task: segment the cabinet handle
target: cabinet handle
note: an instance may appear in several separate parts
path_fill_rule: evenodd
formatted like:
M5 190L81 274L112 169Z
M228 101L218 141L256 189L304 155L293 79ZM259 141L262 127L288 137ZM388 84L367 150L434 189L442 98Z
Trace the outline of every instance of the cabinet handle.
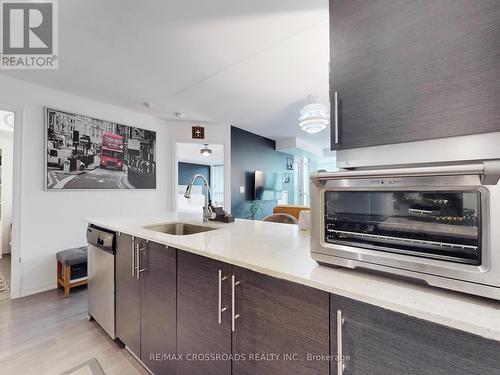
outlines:
M228 307L222 307L222 281L225 281L227 278L227 276L222 276L222 270L219 270L218 273L218 325L222 324L222 312L226 311Z
M132 267L131 271L132 273L132 277L135 277L135 268L136 270L135 261L136 257L135 254L135 250L136 248L135 243L135 239L136 238L132 237L132 250L131 248L132 259L131 263Z
M147 250L147 245L144 247L140 247L140 245L141 244L137 243L136 252L137 261L136 262L136 270L137 268L136 277L138 279L140 279L140 273L146 271L146 268L142 268L141 261L142 256L141 255L142 252Z
M147 268L142 268L142 256L141 254L142 252L147 250L147 247L143 247L143 248L138 247L138 261L139 259L138 266L138 278L140 278L140 273L141 273L147 270Z
M139 261L140 263L139 248L140 244L138 243L136 243L135 256L135 265L136 273L135 275L136 279L139 279L140 275L139 272L140 266Z
M335 144L339 144L339 120L338 101L338 92L336 91L332 94L334 94L333 103L334 101L334 142Z
M343 373L344 367L345 367L343 359L343 335L342 337L344 320L342 314L342 310L337 310L337 375L342 375Z
M235 314L235 286L239 285L242 281L235 281L235 277L236 276L232 275L231 291L232 297L232 310L231 314L232 314L231 324L231 328L232 332L235 332L235 323L236 319L240 318L240 314Z

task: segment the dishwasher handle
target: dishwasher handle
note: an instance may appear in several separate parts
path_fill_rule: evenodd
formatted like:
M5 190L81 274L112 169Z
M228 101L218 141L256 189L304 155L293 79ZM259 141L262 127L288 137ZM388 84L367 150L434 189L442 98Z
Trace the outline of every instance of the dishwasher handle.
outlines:
M115 233L110 231L92 226L88 226L86 236L88 245L114 254L115 244Z

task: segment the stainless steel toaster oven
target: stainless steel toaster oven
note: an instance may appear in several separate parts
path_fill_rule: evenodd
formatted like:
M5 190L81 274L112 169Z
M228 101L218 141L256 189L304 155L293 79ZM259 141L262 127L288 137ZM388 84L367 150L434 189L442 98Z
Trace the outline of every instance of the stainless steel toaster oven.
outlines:
M311 177L311 256L321 264L375 271L421 281L430 285L483 296L500 300L500 189L497 183L500 177L500 159L465 164L431 165L364 170L347 170L336 172L314 172Z

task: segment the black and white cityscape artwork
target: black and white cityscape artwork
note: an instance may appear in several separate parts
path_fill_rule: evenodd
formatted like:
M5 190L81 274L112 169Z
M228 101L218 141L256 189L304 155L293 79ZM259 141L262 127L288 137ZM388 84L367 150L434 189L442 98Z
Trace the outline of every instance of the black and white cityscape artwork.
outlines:
M45 108L47 141L46 162L46 188L50 190L69 189L156 189L156 132L148 130L97 119L90 117L49 108Z

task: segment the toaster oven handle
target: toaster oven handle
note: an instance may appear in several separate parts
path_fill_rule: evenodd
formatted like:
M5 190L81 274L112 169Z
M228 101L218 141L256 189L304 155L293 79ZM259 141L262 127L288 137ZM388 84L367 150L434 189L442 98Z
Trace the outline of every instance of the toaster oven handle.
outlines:
M478 175L483 179L490 177L489 182L497 181L500 177L500 160L497 160L498 165L487 164L487 161L483 162L457 165L409 167L405 168L396 168L373 170L347 170L335 172L327 172L319 171L313 173L312 178L321 181L341 179L351 178L352 179L375 178L392 177L415 177L440 176Z

